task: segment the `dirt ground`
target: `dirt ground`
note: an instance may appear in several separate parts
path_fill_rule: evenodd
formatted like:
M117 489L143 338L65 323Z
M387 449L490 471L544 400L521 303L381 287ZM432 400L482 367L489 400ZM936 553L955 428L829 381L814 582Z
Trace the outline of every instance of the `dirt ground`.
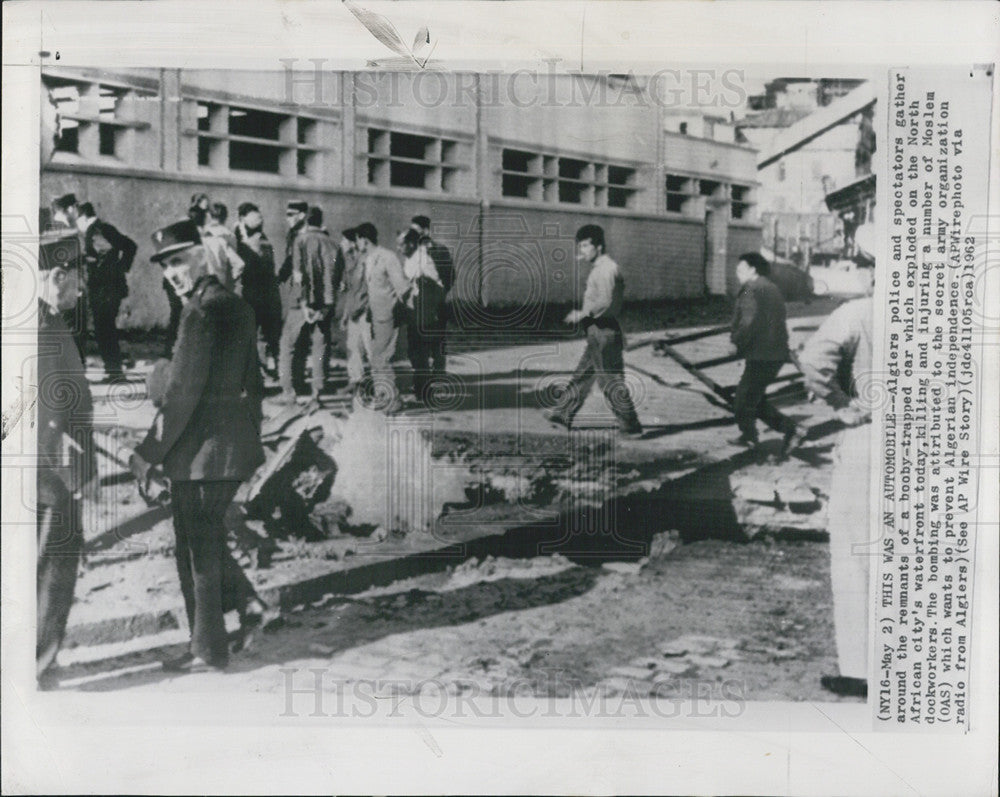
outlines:
M228 672L169 677L155 665L156 658L183 650L182 641L135 653L113 655L113 645L101 659L68 666L66 686L86 690L216 690L284 694L290 667L308 679L308 670L320 668L329 691L358 681L395 681L403 691L418 691L431 683L482 695L500 692L515 682L525 695L566 697L572 691L593 689L684 697L702 693L750 700L831 700L819 687L819 675L835 671L827 547L824 543L759 541L747 543L714 541L680 544L674 535L665 535L660 551L644 565L599 565L576 562L558 555L522 560L486 558L353 596L334 596L286 615L233 659Z

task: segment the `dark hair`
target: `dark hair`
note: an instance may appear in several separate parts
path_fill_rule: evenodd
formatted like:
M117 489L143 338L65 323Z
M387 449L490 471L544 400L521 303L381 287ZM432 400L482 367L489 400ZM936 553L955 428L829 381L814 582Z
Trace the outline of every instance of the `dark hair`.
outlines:
M228 210L224 203L218 202L210 204L209 215L221 224L224 224L228 216Z
M77 199L74 193L68 193L57 198L53 201L53 205L60 210L65 210L70 207L78 205Z
M430 238L424 233L412 228L405 232L402 241L402 245L404 250L408 256L414 252L420 245L430 242Z
M417 225L419 227L424 230L429 230L431 223L429 217L422 215L418 215L411 218L411 224Z
M203 201L209 201L208 195L204 193L197 193L192 196L190 202L190 207L194 207L198 205Z
M323 223L323 212L321 208L317 206L311 206L308 211L307 218L307 224L316 227L321 227Z
M373 244L378 244L378 232L374 225L370 222L365 222L355 227L356 238L363 238L369 241Z
M603 250L605 246L604 230L599 225L589 224L579 228L574 239L578 243L589 239L595 247L599 246Z
M205 226L207 215L207 211L204 209L196 205L192 205L188 211L188 218L192 221L200 228Z
M757 252L750 252L740 255L738 261L745 262L756 271L759 276L768 276L771 271L771 266L767 259Z
M79 215L88 218L96 217L96 214L93 205L89 201L83 203L78 206L78 211Z
M259 212L259 207L255 204L251 202L244 202L239 205L237 209L238 217L242 218L248 215L252 212Z
M357 232L355 228L349 228L342 231L342 236L352 243L357 241Z

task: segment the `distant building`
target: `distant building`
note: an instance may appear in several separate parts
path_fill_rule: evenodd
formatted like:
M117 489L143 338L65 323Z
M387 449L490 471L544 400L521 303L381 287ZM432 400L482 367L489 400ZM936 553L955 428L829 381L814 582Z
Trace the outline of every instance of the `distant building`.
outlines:
M871 120L871 104L839 120L819 135L759 167L758 208L766 247L805 266L842 256L847 239L842 218L827 207L827 195L849 184L870 171L870 156L875 144ZM765 153L772 149L787 132L849 95L865 82L860 80L783 78L768 83L763 94L750 98L749 107L756 110L736 123L738 139Z
M56 153L41 175L41 203L71 190L140 243L122 323L142 327L165 323L167 307L158 270L148 263L150 233L167 221L184 217L192 193L204 192L229 206L231 215L242 201L255 201L265 214L265 229L282 257L286 201L297 197L322 206L331 232L370 218L387 241L417 213L431 217L435 236L454 250L458 272L454 294L461 304L488 310L484 319L501 323L547 304L577 301L585 280L573 261L573 233L584 222L604 225L612 253L625 269L627 300L691 297L731 290L736 256L761 244L754 151L734 142L724 120L683 133L666 130L661 107L629 96L613 78L593 76L480 75L442 72L279 72L159 69L120 70L44 68L41 79L60 109L61 133Z

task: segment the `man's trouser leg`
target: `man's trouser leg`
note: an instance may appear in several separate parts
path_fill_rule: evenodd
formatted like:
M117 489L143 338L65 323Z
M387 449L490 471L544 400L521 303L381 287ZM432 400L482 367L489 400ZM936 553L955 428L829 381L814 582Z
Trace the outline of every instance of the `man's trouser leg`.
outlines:
M587 330L586 346L575 370L568 383L565 396L556 411L568 424L583 405L593 385L599 363L599 342L595 334L596 330L592 326Z
M119 343L119 331L116 324L117 316L121 300L117 298L99 297L94 290L91 294L91 307L93 315L95 336L106 374L117 374L122 372L122 361Z
M296 343L306 323L304 314L301 308L294 308L289 310L285 320L280 341L279 368L279 382L283 393L294 393L293 365Z
M311 385L313 397L317 397L322 391L325 385L326 374L332 345L332 340L329 330L330 317L328 313L324 311L319 320L311 324L309 332L311 343L310 363L311 367Z
M276 291L271 296L252 297L250 303L255 315L256 324L263 341L266 355L273 357L277 363L280 356L280 347L282 327L280 298Z
M37 508L37 546L36 587L37 609L36 660L37 675L41 676L54 662L64 636L75 588L83 546L83 537L81 525L81 504L63 487L56 501L50 504L39 504Z
M413 372L413 390L418 399L424 400L424 390L428 381L430 364L428 331L422 328L421 321L418 313L412 311L408 313L407 336L407 353Z
M766 389L782 366L781 361L763 361L747 360L734 396L734 412L739 430L744 437L751 440L757 440L756 421L760 404L764 397Z
M624 378L623 337L620 328L616 327L595 328L596 350L599 363L596 375L607 404L614 414L620 428L626 431L637 431L641 426L631 397Z
M86 368L87 318L87 311L88 301L85 294L79 297L74 308L63 312L63 319L70 330L79 353L82 362Z
M371 331L371 324L362 316L361 318L348 320L346 332L347 366L348 380L350 385L357 385L364 377L365 362L371 362L371 348L372 344Z
M398 337L398 328L392 319L380 321L372 320L372 331L371 371L373 386L373 409L382 410L396 407L400 402L391 361L396 348Z
M226 544L225 512L239 485L236 481L216 482L174 482L172 503L176 541L176 559L182 592L191 630L191 653L214 665L223 665L228 662L228 642L223 613L223 576L224 560L229 554Z
M869 514L869 474L871 425L865 425L843 431L835 452L828 509L834 621L840 676L867 679L868 663L868 639L869 569L875 550L870 544Z

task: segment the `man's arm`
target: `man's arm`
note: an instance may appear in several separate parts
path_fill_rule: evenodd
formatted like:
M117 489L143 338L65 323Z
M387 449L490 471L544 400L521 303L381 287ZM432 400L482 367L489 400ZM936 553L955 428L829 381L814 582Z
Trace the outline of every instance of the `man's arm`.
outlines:
M613 302L615 283L615 273L609 269L601 268L594 268L588 276L581 312L581 317L590 317L597 318L604 314L611 306Z
M756 297L752 289L741 290L737 298L731 333L731 339L740 354L744 353L750 346L752 342L759 308Z
M798 363L810 390L836 409L842 409L851 405L851 399L839 383L838 374L845 358L854 356L850 346L850 331L847 327L842 307L830 315L808 341L798 356Z
M137 251L137 245L134 240L120 232L111 224L104 222L99 222L101 226L100 232L116 252L116 261L122 272L127 272L131 267Z
M201 310L188 309L182 317L174 357L170 368L161 408L163 422L161 435L157 438L154 427L136 450L137 454L153 465L161 464L188 424L201 398L208 379L211 358L212 332L210 321Z
M401 263L395 255L387 250L384 250L381 254L383 265L389 278L390 284L396 298L399 303L403 301L410 288L410 283L406 276Z

